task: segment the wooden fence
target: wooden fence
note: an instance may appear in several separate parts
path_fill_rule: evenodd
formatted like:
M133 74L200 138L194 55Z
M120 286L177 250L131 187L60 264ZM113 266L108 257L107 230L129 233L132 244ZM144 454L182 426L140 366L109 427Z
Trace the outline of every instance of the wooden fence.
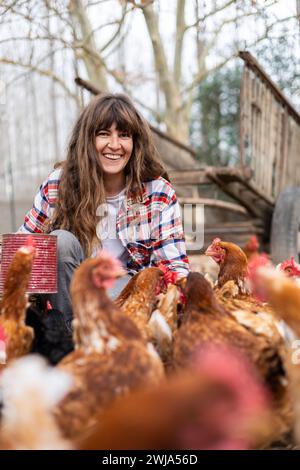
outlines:
M240 143L240 162L242 166L250 166L253 171L252 183L269 198L274 200L285 187L300 186L300 116L294 108L249 52L240 52L240 56L245 62L241 88Z

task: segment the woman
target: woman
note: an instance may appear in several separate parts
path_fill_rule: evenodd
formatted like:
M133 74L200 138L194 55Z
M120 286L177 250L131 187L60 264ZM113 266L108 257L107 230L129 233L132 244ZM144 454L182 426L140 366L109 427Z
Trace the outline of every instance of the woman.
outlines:
M174 190L168 181L166 173L158 159L149 127L127 96L119 94L106 94L93 99L82 112L74 127L69 144L66 161L55 169L44 182L35 198L33 207L27 214L20 232L48 232L58 236L58 294L48 296L52 307L64 313L66 320L71 320L72 314L69 292L70 280L75 269L86 257L93 256L100 246L119 258L126 269L128 274L118 282L111 296L115 297L128 281L131 275L148 266L160 263L182 275L186 275L188 271L188 264L180 215L180 210Z

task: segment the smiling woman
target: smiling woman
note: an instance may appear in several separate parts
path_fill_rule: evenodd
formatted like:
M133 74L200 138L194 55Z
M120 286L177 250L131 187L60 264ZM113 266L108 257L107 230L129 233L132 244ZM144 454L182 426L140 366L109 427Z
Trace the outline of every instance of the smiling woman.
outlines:
M99 159L104 173L104 178L106 190L106 196L113 196L122 190L125 186L125 168L132 154L133 146L133 139L131 134L127 131L117 129L116 123L114 122L109 129L100 129L96 137L95 142L96 149L99 155Z
M128 281L131 275L148 266L156 266L160 263L181 275L186 275L188 271L188 264L181 221L179 204L166 172L159 161L149 126L128 97L120 94L107 94L95 97L82 112L75 125L71 137L65 162L53 170L41 186L32 208L25 217L25 221L19 231L24 232L48 232L58 236L58 293L47 297L53 307L63 312L67 321L72 318L69 287L74 270L86 257L94 256L100 246L121 261L127 273L125 277L119 280L111 296L115 297Z

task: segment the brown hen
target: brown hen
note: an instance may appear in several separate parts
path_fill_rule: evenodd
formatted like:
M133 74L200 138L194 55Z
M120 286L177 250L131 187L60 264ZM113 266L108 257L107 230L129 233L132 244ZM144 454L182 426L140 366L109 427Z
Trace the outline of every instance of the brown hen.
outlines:
M257 446L264 440L270 424L267 395L264 389L256 378L248 362L235 351L224 347L209 347L197 352L190 369L162 382L159 386L135 392L115 402L101 418L101 422L77 443L81 449L121 449L125 450L142 449L243 449Z
M258 317L253 316L257 321L256 329L252 324L247 324L246 320L240 322L218 302L210 285L200 273L189 273L184 291L186 301L185 314L182 325L174 335L173 362L178 367L186 367L189 363L191 357L196 348L207 343L225 344L233 346L247 356L259 375L270 391L277 421L278 438L290 429L290 404L287 387L286 363L286 350L284 341L275 326ZM241 317L244 312L240 312Z
M260 247L259 242L256 235L254 235L249 238L249 239L245 244L242 249L246 256L248 260L259 255L259 249Z
M139 329L144 339L152 343L166 366L170 366L170 358L172 347L173 332L177 329L177 307L180 295L179 291L175 284L177 280L177 274L166 269L162 264L157 267L146 268L132 278L116 300L116 305L122 308L122 312L129 316L135 323Z
M74 274L71 285L71 293L74 315L74 329L75 351L66 356L57 367L73 375L75 384L56 411L56 416L65 436L74 437L95 420L95 413L101 411L117 397L141 386L158 383L164 375L162 364L155 350L146 344L134 322L126 315L122 313L107 295L106 289L112 285L113 279L119 276L121 272L119 263L108 255L102 252L96 258L84 261Z
M218 263L220 268L217 283L215 287L215 292L218 300L223 304L226 309L235 315L236 311L242 310L245 312L244 317L247 313L260 314L271 323L277 318L271 307L260 301L251 294L247 281L248 271L248 261L246 255L240 247L230 242L224 242L216 238L206 251L206 255L212 257L213 260ZM252 316L250 314L247 321L251 321Z
M26 356L15 360L0 374L1 404L0 450L64 450L72 448L71 443L64 440L52 414L53 407L59 402L69 389L72 382L71 377L59 370L49 366L43 358L35 354Z
M35 249L32 243L30 237L27 245L20 248L16 253L12 260L7 273L4 285L4 290L0 305L0 324L4 330L6 351L6 359L8 363L12 359L22 356L30 352L34 336L33 329L25 324L25 317L28 304L28 295L26 294L31 274L33 262L35 254Z
M276 311L278 315L289 325L296 334L299 339L300 335L300 286L288 275L286 275L285 271L275 269L272 265L261 260L251 267L250 277L251 285L256 295L266 298L271 305Z
M136 324L145 340L151 341L151 332L149 328L148 323L157 301L157 296L160 292L161 283L163 282L163 273L158 267L151 267L142 270L134 276L132 278L122 291L114 303Z
M287 323L294 333L294 337L289 352L288 370L290 378L290 385L294 416L294 437L297 444L300 445L300 403L299 399L300 393L300 365L299 344L300 330L300 289L299 285L286 275L286 273L277 269L261 260L262 261L251 268L251 281L252 287L257 295L266 297L281 318Z

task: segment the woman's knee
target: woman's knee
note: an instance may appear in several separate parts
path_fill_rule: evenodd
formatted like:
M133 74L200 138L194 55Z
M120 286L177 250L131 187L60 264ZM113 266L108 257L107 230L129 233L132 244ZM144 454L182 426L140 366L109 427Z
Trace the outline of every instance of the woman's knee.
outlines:
M84 258L84 254L80 243L73 233L62 229L58 229L51 232L51 235L57 235L57 247L58 259L62 261L72 259L78 259L81 263Z

